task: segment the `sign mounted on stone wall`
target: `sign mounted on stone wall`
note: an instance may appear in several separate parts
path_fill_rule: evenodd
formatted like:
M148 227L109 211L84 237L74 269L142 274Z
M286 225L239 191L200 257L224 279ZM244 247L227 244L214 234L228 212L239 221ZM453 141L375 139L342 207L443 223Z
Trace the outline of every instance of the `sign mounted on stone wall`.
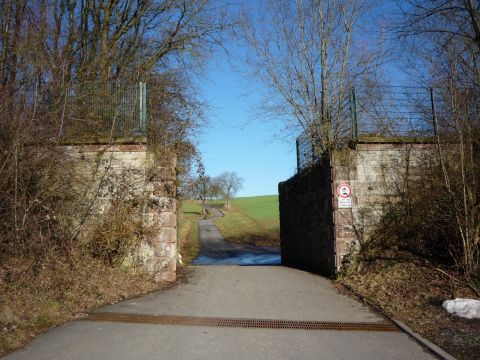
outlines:
M350 185L345 183L341 183L337 188L336 191L338 198L338 208L352 208L352 189Z

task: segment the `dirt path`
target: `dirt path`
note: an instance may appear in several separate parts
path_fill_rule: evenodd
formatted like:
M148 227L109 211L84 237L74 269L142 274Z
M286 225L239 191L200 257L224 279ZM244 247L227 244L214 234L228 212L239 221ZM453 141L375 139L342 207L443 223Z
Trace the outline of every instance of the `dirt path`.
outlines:
M199 256L192 262L192 265L280 265L280 250L276 248L257 247L243 244L236 244L229 241L225 240L215 224L214 220L224 215L221 212L212 206L206 205L207 209L215 215L209 219L199 221L199 235L201 247Z

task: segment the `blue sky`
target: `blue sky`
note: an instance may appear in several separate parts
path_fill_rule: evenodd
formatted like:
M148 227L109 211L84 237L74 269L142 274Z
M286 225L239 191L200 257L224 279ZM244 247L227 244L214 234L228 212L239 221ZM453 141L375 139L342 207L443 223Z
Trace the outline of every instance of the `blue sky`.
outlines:
M262 84L245 77L248 69L242 60L247 50L230 41L225 45L232 53L229 60L226 54L220 51L214 55L208 65L205 76L196 80L201 95L211 107L208 113L210 124L196 139L203 157L207 174L214 177L224 171L236 171L244 180L244 186L237 196L247 196L276 194L278 182L283 181L294 175L296 170L296 152L293 134L282 133L284 124L279 120L262 121L254 116L253 111L261 96ZM383 1L376 10L375 16L380 18L382 13L390 13L396 8L391 1ZM390 63L389 77L395 79L397 83L401 76L399 69L394 69ZM371 21L366 28L376 31L375 21ZM290 140L278 139L290 135ZM367 40L369 31L363 34Z
M236 171L244 180L244 188L238 192L238 196L248 196L272 194L276 194L278 182L285 180L294 175L296 167L296 153L293 141L279 140L278 136L282 129L282 125L273 121L262 121L254 116L253 109L258 98L254 92L249 94L249 90L258 89L259 84L252 85L242 74L245 66L239 60L232 68L225 54L219 53L209 64L205 78L200 80L198 86L202 95L210 105L209 116L210 124L197 139L204 161L207 174L215 176L224 171Z

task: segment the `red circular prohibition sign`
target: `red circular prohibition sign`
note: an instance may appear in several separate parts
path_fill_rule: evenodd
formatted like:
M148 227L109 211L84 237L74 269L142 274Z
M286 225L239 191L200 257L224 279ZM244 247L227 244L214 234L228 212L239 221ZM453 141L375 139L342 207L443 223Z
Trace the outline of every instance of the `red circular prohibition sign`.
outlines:
M350 185L345 183L341 183L337 188L336 192L339 197L344 198L348 198L352 196L352 190Z

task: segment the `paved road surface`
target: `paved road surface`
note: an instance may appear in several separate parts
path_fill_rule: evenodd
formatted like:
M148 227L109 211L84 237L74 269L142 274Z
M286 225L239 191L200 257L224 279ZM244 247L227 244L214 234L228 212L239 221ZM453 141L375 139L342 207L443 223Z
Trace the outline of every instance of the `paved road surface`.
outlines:
M167 359L276 359L410 359L421 360L435 358L402 332L376 332L272 329L220 328L198 326L162 325L79 321L74 321L51 331L35 340L23 350L8 356L7 360L48 359L96 360ZM358 302L335 292L329 280L306 272L278 266L247 267L239 266L197 266L191 268L191 273L186 282L166 291L162 291L99 309L101 311L141 314L206 316L244 318L363 322L375 323L386 321Z
M276 248L257 247L248 245L236 244L225 240L215 224L214 220L224 215L215 208L207 205L208 210L212 212L214 216L209 219L199 221L200 255L193 261L192 265L275 265L280 264L280 250Z

